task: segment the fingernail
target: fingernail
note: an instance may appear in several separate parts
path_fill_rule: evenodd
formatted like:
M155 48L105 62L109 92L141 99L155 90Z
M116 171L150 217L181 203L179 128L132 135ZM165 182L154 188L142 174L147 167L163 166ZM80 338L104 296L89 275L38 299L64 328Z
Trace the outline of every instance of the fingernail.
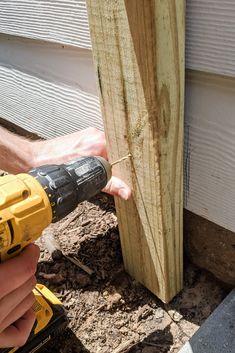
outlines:
M127 200L129 197L129 192L125 189L120 189L119 194L119 196L125 200Z

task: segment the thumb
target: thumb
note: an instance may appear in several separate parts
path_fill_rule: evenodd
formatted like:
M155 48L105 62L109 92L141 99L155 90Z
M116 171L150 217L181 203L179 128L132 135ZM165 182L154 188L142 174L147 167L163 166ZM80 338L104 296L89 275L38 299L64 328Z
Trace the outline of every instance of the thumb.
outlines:
M111 178L105 187L102 191L112 195L118 196L125 200L127 200L130 198L131 194L131 190L129 186L124 182L120 179L118 177L112 176Z

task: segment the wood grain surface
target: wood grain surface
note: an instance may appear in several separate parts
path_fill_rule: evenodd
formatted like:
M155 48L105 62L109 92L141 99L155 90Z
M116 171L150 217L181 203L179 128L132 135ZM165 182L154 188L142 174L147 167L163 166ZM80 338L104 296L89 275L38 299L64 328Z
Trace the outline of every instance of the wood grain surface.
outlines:
M92 125L103 129L95 82L88 22L85 0L53 1L1 0L0 5L0 31L7 34L0 34L0 116L42 136L48 138L75 131ZM184 206L189 210L231 231L235 231L234 207L235 191L233 180L235 160L233 147L235 126L234 111L235 78L224 78L220 75L202 74L198 71L190 75L186 81L185 141L184 148ZM235 23L235 0L220 1L216 0L187 0L187 25L186 56L187 66L190 68L234 77Z
M115 171L133 187L133 198L127 202L116 200L125 267L128 272L166 303L182 288L182 172L184 85L184 1L163 2L158 0L152 1L95 1L87 0L88 13L98 84L110 159L115 160L130 152L132 156L130 161L118 166Z

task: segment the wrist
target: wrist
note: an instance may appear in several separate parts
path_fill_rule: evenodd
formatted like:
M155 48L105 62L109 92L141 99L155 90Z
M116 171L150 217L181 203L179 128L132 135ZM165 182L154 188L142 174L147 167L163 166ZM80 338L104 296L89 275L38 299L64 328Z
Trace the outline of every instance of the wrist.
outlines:
M1 152L0 159L0 168L10 173L16 173L27 172L31 168L32 160L32 156L31 141L16 135L0 127L0 148Z
M48 164L58 164L66 162L68 160L67 149L67 145L69 145L69 141L67 144L63 143L66 138L65 136L63 139L59 137L60 138L55 138L50 140L36 141L32 142L31 151L32 149L32 167L37 167Z
M33 141L31 146L32 156L32 164L31 169L42 165L47 164L46 157L45 159L46 154L44 153L45 145L46 141Z
M23 148L22 159L22 163L24 166L24 170L27 171L31 170L32 169L36 166L36 158L37 156L35 146L35 141L25 140L24 143Z
M33 142L29 140L25 139L22 139L18 146L20 148L19 151L17 147L16 157L17 161L18 161L17 166L19 172L26 172L33 168L33 153L32 146ZM20 149L20 153L19 152Z
M17 138L16 144L15 145L11 147L11 152L10 159L8 163L8 171L14 173L23 173L28 171L32 168L33 162L32 146L32 142L26 139L22 138Z
M69 135L62 136L49 140L33 141L31 146L32 156L32 167L38 167L47 164L61 164L79 157L82 156L93 156L91 155L101 156L107 159L106 147L104 135L103 133L93 128L89 128L84 130L69 134Z

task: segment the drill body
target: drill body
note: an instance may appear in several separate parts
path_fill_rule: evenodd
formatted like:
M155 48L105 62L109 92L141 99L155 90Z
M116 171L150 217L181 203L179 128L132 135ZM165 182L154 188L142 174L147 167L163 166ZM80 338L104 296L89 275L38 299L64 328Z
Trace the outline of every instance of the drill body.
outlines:
M100 157L82 157L78 159L61 165L46 165L32 170L27 174L7 175L0 178L0 262L4 261L20 252L25 246L34 241L39 237L44 229L52 222L56 222L62 219L76 208L79 203L92 197L102 190L111 176L111 168L108 162Z
M56 222L62 219L76 208L79 203L94 196L102 190L111 176L111 166L107 161L100 157L82 157L78 159L61 165L47 165L31 170L28 174L8 175L0 177L0 262L5 261L17 255L26 246L37 239L41 235L43 230L52 222ZM63 318L60 302L48 289L41 285L37 285L34 291L36 301L33 307L36 314L36 322L26 347L0 350L0 353L20 351L21 352L34 352L41 347L43 341L45 343L55 330L55 325L64 325L65 320Z
M52 221L52 213L49 199L42 186L38 183L36 179L30 175L26 174L20 174L18 175L7 175L0 178L0 258L1 262L5 261L20 252L25 246L34 241L40 236L42 232Z

